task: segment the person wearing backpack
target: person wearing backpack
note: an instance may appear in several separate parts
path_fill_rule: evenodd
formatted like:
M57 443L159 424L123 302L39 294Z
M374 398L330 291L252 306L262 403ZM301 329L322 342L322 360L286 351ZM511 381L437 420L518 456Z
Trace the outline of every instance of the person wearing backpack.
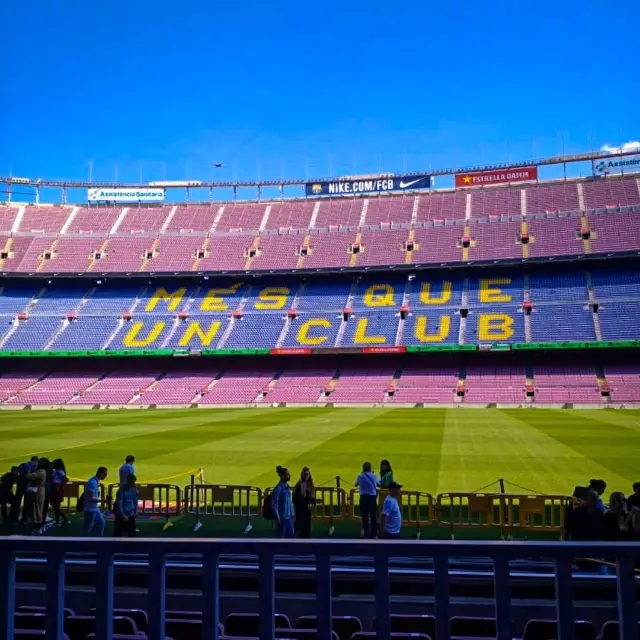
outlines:
M294 538L294 529L293 522L294 510L289 482L290 480L290 473L288 469L278 466L276 470L280 480L275 487L271 496L271 502L273 517L276 523L278 537L285 538Z
M360 507L362 526L362 530L364 538L375 538L377 534L377 508L378 478L372 471L372 467L370 462L365 462L362 467L362 472L357 478L355 484L359 491L360 501Z
M99 467L95 475L88 480L86 484L84 493L81 497L84 516L84 532L86 536L91 536L95 530L98 537L104 536L105 525L105 521L100 509L100 483L106 479L108 472L107 467Z

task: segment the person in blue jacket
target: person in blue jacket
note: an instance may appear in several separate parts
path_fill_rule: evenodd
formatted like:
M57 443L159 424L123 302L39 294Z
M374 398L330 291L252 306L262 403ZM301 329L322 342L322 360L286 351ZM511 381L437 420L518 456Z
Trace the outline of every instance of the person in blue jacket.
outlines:
M276 523L278 537L285 538L294 538L294 528L293 524L294 512L291 491L289 484L290 478L290 473L288 469L278 466L276 470L280 480L274 489L271 497L272 503L273 516Z

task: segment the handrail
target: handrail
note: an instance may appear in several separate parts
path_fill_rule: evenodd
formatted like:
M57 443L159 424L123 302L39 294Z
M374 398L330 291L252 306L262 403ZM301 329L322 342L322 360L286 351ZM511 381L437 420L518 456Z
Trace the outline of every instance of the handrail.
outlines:
M276 589L274 571L275 556L315 555L318 638L330 638L333 598L331 574L332 556L373 557L376 577L375 604L378 637L390 638L390 599L389 564L391 559L401 557L432 557L434 562L434 597L438 640L450 640L450 592L448 564L451 557L486 557L493 560L495 579L495 608L498 640L512 639L509 561L525 558L545 557L555 562L556 604L559 637L563 640L573 638L574 613L571 562L576 557L606 557L615 561L620 637L631 638L637 634L634 564L640 553L640 543L569 542L565 543L517 542L367 541L356 540L199 539L111 539L10 537L5 539L0 557L0 640L13 639L16 589L16 554L35 553L46 556L47 588L46 637L52 640L61 640L63 636L65 569L64 558L66 553L91 553L97 556L96 587L96 640L111 640L114 597L114 557L119 554L143 554L149 557L149 584L147 595L149 618L148 639L156 640L164 639L167 578L166 555L186 553L202 555L203 615L203 637L219 638L219 574L220 556L239 552L256 555L258 559L258 597L254 602L260 621L260 638L270 640L275 637L274 619Z

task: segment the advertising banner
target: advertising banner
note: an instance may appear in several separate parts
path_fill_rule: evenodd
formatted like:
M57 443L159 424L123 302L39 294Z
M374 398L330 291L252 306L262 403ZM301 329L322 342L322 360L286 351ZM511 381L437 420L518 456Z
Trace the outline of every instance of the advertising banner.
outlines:
M403 346L389 346L385 347L364 347L362 352L365 354L389 354L406 353L407 348Z
M270 351L270 355L310 355L312 350L309 348L271 348Z
M165 198L165 190L158 188L90 188L88 191L88 202L136 202L140 201L147 202L162 202Z
M368 177L343 179L329 182L322 182L306 183L305 188L305 195L310 196L333 195L345 195L367 193L377 193L423 189L429 189L431 185L431 176L423 174L419 175L384 177Z
M536 166L530 166L511 169L504 169L464 173L455 175L455 188L472 187L478 187L492 184L517 182L538 180L538 170Z
M594 175L599 175L640 172L640 154L634 154L625 156L613 156L609 158L593 160L593 171Z

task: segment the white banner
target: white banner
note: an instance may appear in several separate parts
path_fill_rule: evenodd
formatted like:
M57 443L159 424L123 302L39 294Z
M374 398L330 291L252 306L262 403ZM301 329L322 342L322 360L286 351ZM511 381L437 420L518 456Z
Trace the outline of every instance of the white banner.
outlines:
M116 202L136 202L140 201L147 202L160 202L165 200L165 190L157 188L124 188L120 189L114 188L90 188L88 191L88 201L93 202L101 201Z
M593 171L594 175L614 174L625 173L640 172L640 154L620 156L612 156L605 159L593 160Z

